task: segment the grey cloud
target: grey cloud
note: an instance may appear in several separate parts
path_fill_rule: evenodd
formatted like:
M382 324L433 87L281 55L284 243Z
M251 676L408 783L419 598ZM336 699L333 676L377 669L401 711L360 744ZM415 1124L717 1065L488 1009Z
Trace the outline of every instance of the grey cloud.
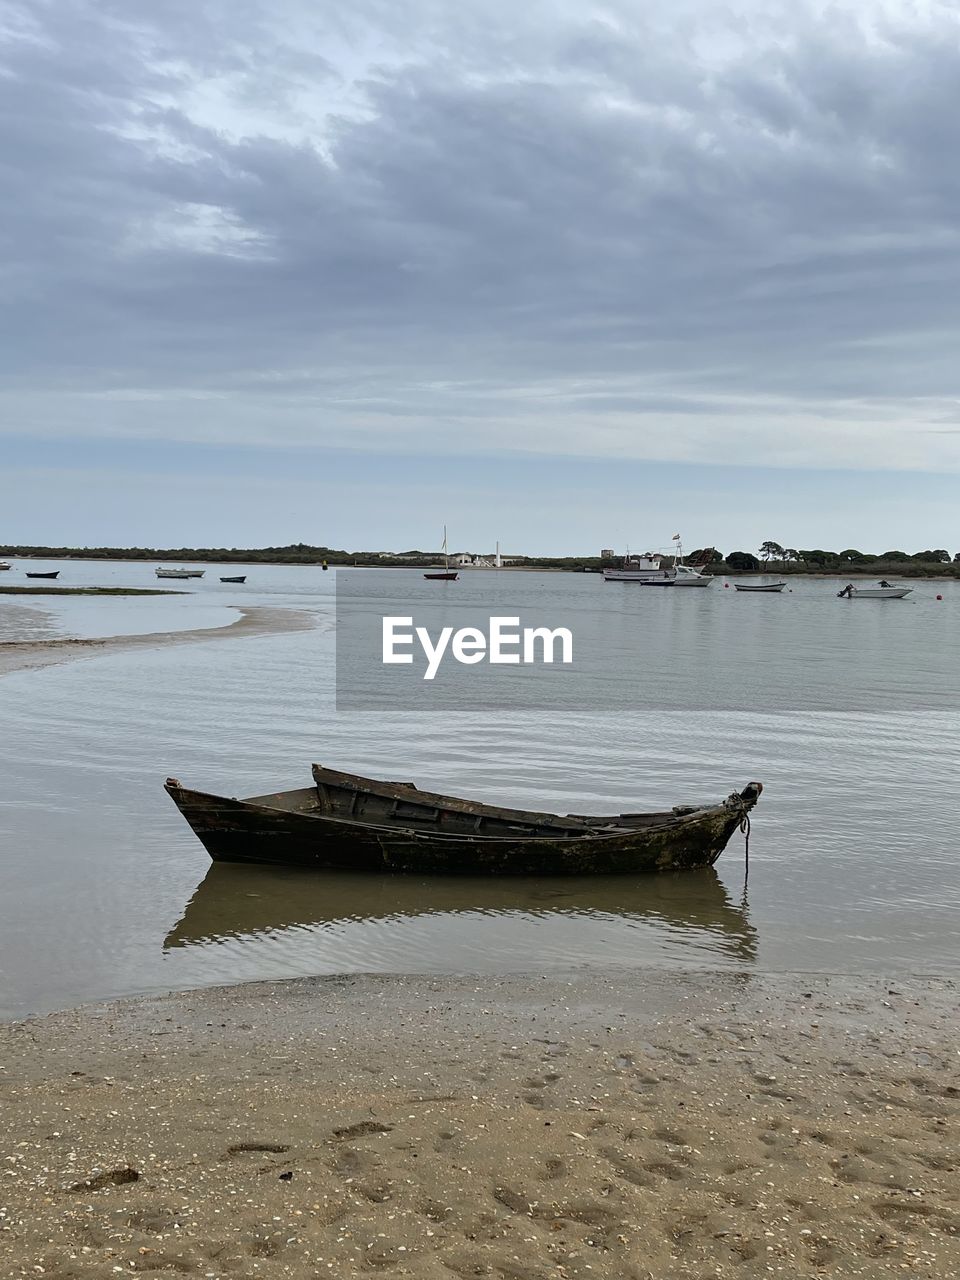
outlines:
M162 433L166 430L223 439L230 416L247 438L317 439L420 446L441 436L450 417L489 422L498 448L572 447L554 422L559 403L604 439L641 455L660 415L752 423L751 457L764 460L771 420L792 438L776 457L802 461L808 421L855 433L835 457L854 456L863 418L893 425L876 442L889 466L902 465L896 437L937 411L931 402L955 396L957 260L957 20L947 12L872 28L852 10L826 23L801 6L764 19L747 11L706 32L694 14L583 16L542 5L512 28L508 14L410 5L405 25L380 8L364 26L293 5L284 15L258 3L147 6L141 2L46 7L33 37L0 45L3 289L5 429ZM126 388L146 394L92 414L90 396ZM194 391L213 395L191 414L186 424L175 406ZM946 441L935 465L960 463ZM817 437L815 463L833 445Z

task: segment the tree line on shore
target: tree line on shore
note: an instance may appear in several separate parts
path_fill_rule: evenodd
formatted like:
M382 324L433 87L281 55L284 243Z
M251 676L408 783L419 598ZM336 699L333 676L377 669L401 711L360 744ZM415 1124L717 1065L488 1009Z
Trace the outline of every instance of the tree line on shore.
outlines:
M0 557L23 558L148 561L284 564L377 567L412 567L435 564L441 552L415 550L393 553L354 551L299 543L261 548L226 548L62 547L15 545L0 546ZM909 553L894 549L876 555L851 548L840 551L786 548L773 541L765 541L756 553L737 550L725 554L714 548L698 549L684 558L688 563L701 565L710 573L753 573L765 570L784 574L894 572L902 576L960 576L960 551L953 556L943 548ZM596 571L618 561L594 556L565 557L511 556L511 564L520 567Z
M724 557L711 549L710 563L721 563L734 572L757 572L766 567L782 573L865 572L874 569L881 571L895 571L903 575L921 576L927 574L960 573L960 551L952 557L946 549L933 549L910 553L892 549L881 553L867 553L851 548L838 551L786 548L769 539L761 545L756 554L744 551L732 551Z

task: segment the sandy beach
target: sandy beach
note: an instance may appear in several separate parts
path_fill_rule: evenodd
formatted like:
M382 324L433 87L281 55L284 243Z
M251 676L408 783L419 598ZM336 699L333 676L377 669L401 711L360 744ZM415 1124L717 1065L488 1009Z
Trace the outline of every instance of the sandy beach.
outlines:
M316 616L308 612L284 608L256 607L238 608L239 617L227 626L86 639L17 640L0 642L0 677L16 671L37 669L73 660L99 656L106 653L152 648L168 644L193 643L206 640L255 636L310 629L317 625Z
M216 1277L505 1277L509 1280L736 1276L885 1277L916 1273L944 1277L960 1273L960 1182L957 1171L957 986L953 981L654 972L487 979L365 976L251 985L103 1005L0 1028L0 1119L4 1140L0 1218L0 1273L74 1280L147 1271Z

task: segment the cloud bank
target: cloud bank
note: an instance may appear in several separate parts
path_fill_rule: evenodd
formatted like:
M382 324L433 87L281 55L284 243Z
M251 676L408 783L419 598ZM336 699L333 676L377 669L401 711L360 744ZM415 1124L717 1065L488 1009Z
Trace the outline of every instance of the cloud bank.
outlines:
M360 2L349 10L303 3L36 0L8 5L0 22L1 431L11 435L348 448L373 452L559 455L927 471L960 470L958 111L960 17L950 5L690 4L518 5Z

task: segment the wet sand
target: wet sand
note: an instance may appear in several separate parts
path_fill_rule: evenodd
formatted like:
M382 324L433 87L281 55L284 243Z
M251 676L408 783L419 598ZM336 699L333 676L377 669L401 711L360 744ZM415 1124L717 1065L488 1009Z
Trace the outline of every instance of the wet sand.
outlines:
M437 1280L490 1276L510 1280L739 1276L879 1277L960 1274L960 1186L957 1169L957 983L947 980L689 974L658 971L491 979L363 976L261 984L116 1003L0 1027L0 1121L5 1157L0 1176L0 1275L74 1279L146 1272L219 1277L385 1276Z
M94 657L101 654L208 640L266 635L289 631L308 630L317 625L317 617L309 612L276 607L244 607L237 610L240 615L235 621L221 627L86 639L63 639L10 641L0 642L0 677L11 672L41 668L81 658Z

